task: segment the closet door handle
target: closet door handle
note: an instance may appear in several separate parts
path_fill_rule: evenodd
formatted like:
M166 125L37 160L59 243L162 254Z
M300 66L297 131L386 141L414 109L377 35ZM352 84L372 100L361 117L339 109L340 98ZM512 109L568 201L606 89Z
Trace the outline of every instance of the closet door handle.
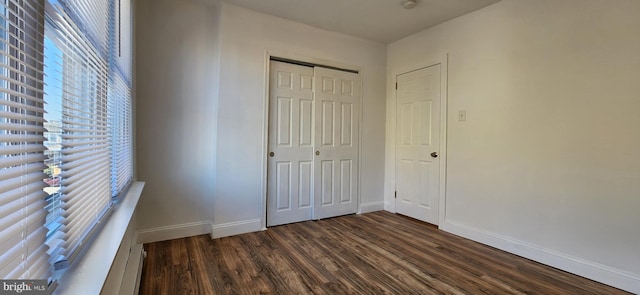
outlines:
M321 155L320 154L320 151L316 151L315 154L317 156Z

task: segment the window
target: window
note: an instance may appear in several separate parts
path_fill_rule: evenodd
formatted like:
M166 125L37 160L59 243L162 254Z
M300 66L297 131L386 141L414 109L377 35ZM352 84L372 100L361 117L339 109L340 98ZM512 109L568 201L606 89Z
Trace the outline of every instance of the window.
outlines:
M54 272L74 262L83 247L132 180L133 170L132 144L130 0L0 0L0 85L0 198L0 254L0 275L6 279L54 279L62 272Z

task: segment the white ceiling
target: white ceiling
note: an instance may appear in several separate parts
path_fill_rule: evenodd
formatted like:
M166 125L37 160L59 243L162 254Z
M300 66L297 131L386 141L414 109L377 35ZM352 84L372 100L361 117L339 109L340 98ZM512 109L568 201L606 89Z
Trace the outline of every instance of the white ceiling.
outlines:
M418 4L414 9L403 9L402 0L223 0L226 2L264 13L277 16L316 27L383 43L390 43L410 35L454 18L490 5L501 0L417 0Z

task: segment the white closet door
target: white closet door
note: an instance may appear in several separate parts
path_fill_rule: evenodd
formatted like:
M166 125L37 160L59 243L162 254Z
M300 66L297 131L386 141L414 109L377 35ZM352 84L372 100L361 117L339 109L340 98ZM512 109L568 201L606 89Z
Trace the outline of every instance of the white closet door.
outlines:
M268 155L267 226L271 226L307 220L312 218L313 180L313 97L313 68L274 61L270 62L270 79Z
M319 219L354 213L356 213L358 204L358 153L359 119L361 103L361 83L359 74L316 67L314 75L315 103L315 118L314 189L314 198L313 219Z

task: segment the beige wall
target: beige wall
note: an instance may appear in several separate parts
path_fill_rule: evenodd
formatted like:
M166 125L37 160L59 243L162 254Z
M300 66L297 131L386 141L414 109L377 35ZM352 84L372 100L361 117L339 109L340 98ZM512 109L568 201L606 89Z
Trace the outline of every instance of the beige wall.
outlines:
M433 60L448 53L448 162L446 194L446 217L444 229L635 292L640 292L640 141L640 2L633 0L505 0L499 3L390 44L388 48L386 208L394 211L392 195L394 183L393 168L395 97L392 86L399 71ZM467 111L467 122L456 121L459 110Z

